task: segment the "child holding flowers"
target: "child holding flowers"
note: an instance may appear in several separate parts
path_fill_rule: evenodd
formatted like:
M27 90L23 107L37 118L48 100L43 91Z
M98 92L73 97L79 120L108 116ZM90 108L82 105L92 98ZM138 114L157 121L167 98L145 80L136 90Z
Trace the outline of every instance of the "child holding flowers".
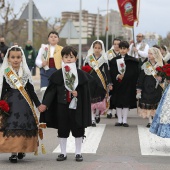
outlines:
M127 122L127 118L129 110L129 109L136 108L136 86L138 75L138 60L133 57L129 56L127 53L129 49L129 45L127 41L121 41L119 45L120 52L120 56L118 56L114 58L109 62L111 79L113 83L113 89L111 92L111 96L110 103L111 107L115 108L117 113L118 118L118 122L114 125L117 126L121 126L128 127L129 125Z
M62 57L61 56L61 51L63 47L59 46L58 44L59 40L59 36L57 32L55 31L51 31L48 35L48 40L49 44L42 44L35 62L38 67L40 68L41 83L41 87L42 97L44 93L46 88L47 88L49 80L48 82L48 80L51 75L57 70L61 68Z
M106 112L106 105L108 102L108 98L109 98L107 89L108 87L111 91L112 89L112 87L110 78L110 74L108 68L108 61L107 57L105 53L105 50L103 42L101 40L97 40L93 42L90 49L89 50L86 58L84 64L85 66L81 68L86 71L87 69L88 71L87 67L90 67L91 69L92 70L88 73L93 77L94 82L93 85L90 86L91 97L92 119L92 126L95 127L97 122L98 124L100 121L100 114L104 113L105 110Z
M137 85L137 99L139 99L138 112L139 116L141 116L144 118L149 118L149 122L147 125L148 129L149 128L151 123L152 123L152 118L155 114L158 104L161 98L163 89L162 82L162 78L158 72L158 68L156 67L160 67L163 66L163 58L161 52L160 54L160 50L154 47L152 47L149 49L148 56L148 61L143 64L142 66L142 70L139 77Z
M37 152L38 142L38 120L35 112L34 107L32 102L34 102L36 106L40 110L40 102L34 90L33 84L30 71L26 63L25 55L23 51L20 47L16 46L12 46L7 52L0 70L0 109L0 152L5 153L13 153L9 159L13 163L17 163L17 160L23 158L27 152Z
M76 68L77 51L71 46L67 46L62 49L61 53L62 57L62 68L58 70L50 77L50 81L46 91L45 92L44 97L42 102L44 106L40 108L45 112L41 113L40 117L40 121L47 123L47 127L51 127L57 129L58 129L58 134L61 151L61 155L58 155L57 161L63 161L67 159L66 146L70 131L75 138L75 144L76 148L75 153L75 157L76 161L83 161L83 158L81 154L81 146L85 131L85 127L91 126L91 112L90 103L89 80L89 75L83 71Z

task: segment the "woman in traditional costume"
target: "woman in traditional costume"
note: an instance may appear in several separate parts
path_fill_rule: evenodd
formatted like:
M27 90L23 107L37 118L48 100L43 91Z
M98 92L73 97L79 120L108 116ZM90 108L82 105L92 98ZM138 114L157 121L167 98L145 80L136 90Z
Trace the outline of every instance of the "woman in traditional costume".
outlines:
M33 84L30 71L26 63L25 55L23 51L20 47L16 46L12 46L7 52L0 70L0 109L0 152L5 153L13 153L9 159L12 163L16 163L18 159L22 159L25 155L25 153L32 152L37 152L38 140L38 121L32 101L38 107L40 106L40 102L34 90ZM5 103L7 108L4 110Z

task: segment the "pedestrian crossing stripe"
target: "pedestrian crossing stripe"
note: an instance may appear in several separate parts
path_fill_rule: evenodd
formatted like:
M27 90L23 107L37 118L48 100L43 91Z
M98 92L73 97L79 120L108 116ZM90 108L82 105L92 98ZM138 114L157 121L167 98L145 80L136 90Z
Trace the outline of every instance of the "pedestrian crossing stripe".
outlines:
M85 134L86 138L83 140L82 147L82 153L89 153L96 154L97 150L99 145L104 131L106 126L106 124L97 124L97 126L95 127L89 127L85 129ZM67 153L75 153L75 139L71 134L70 132L70 135L68 139L67 140L67 145L66 149ZM59 153L61 152L59 144L56 149L52 152L55 153Z
M147 155L164 156L170 156L170 139L166 138L162 138L156 135L151 133L150 131L149 133L149 128L147 128L143 126L138 126L138 131L140 144L141 152L142 155Z

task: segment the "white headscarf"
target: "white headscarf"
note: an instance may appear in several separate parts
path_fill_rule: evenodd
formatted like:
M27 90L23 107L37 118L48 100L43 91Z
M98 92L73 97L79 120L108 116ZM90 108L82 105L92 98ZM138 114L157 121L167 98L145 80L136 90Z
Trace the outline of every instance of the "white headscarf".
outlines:
M88 51L85 61L85 63L88 62L88 58L91 54L92 56L94 52L94 49L93 44L96 42L100 42L102 44L102 48L101 55L104 59L106 64L107 63L108 65L108 60L105 50L104 44L102 40L95 40L92 44L89 50ZM100 64L99 63L99 65L100 65Z
M1 99L2 88L3 84L4 72L6 68L10 67L11 69L12 70L13 70L9 63L8 64L8 59L9 51L13 48L17 48L21 50L22 56L22 61L20 65L19 71L18 72L18 76L20 77L25 76L24 83L23 85L24 87L29 79L29 81L32 85L33 84L32 77L31 78L31 73L26 62L25 54L24 53L21 47L19 47L15 45L16 46L13 46L8 49L3 61L3 62L0 69L0 97ZM10 85L12 88L14 87L10 84Z
M150 47L152 48L149 48L149 51L152 53L155 60L157 64L155 65L159 66L163 66L163 57L159 49L154 47Z

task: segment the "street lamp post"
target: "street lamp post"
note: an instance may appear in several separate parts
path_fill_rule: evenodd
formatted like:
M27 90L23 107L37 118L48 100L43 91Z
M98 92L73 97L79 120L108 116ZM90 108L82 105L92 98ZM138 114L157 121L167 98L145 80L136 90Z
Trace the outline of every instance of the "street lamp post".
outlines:
M82 37L82 0L80 0L80 6L79 19L79 68L81 68L81 64L82 56L81 58L82 44L82 40L81 42L82 38L81 35Z
M108 12L111 11L111 9L110 10L99 10L99 8L98 8L98 14L97 14L97 39L99 39L99 14L100 14L100 12L105 12L105 11L108 11ZM106 52L108 50L108 30L106 30ZM109 20L109 17L108 20ZM107 14L108 15L108 14ZM107 16L108 17L108 16ZM107 23L106 24L107 24ZM108 26L108 25L107 25Z
M32 0L29 0L29 12L28 17L29 15L28 24L28 39L31 40L32 44L33 42L33 4Z
M100 12L98 7L97 20L97 39L99 39L99 12Z

